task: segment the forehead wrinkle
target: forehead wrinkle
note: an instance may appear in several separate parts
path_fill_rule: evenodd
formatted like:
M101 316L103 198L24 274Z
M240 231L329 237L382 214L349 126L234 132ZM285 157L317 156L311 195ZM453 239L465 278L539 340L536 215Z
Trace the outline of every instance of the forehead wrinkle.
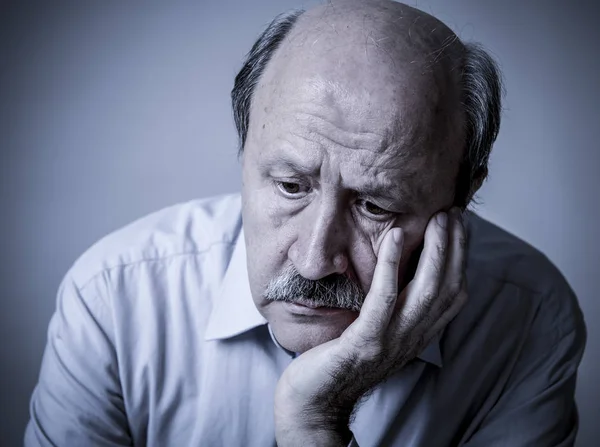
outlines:
M331 145L353 150L368 150L374 152L378 152L386 147L386 143L385 138L375 133L366 131L349 131L321 117L309 114L295 113L296 122L303 124L296 129L288 131L293 135L313 143L317 143L322 146L327 147Z
M406 148L414 149L424 145L429 136L425 129L431 127L429 120L414 122L407 118L415 113L421 114L419 110L413 109L411 100L404 104L400 103L382 104L372 97L373 92L365 91L360 95L349 93L346 88L338 83L316 76L295 90L294 96L302 96L303 101L297 101L292 105L295 121L308 127L310 132L316 128L316 133L344 147L356 149L366 149L380 154L391 153L394 159ZM321 130L331 130L342 138L330 137ZM347 142L343 141L345 135L350 135L351 139ZM374 109L371 101L375 101L378 108ZM395 85L394 90L402 87ZM410 96L414 96L414 92L410 92Z
M366 86L359 79L352 87L352 91L346 86L337 81L333 81L320 75L310 77L303 82L292 86L294 100L294 104L292 109L304 124L313 125L312 118L326 125L330 125L341 132L368 138L387 140L397 118L397 105L382 104L379 97L379 93Z
M402 150L386 148L380 151L363 148L348 148L344 146L327 144L330 140L325 137L325 144L321 141L316 141L313 135L309 137L295 131L288 131L280 139L286 141L293 148L298 148L297 142L290 141L289 137L293 136L309 143L300 147L298 152L315 151L328 159L331 157L340 160L340 167L341 171L351 172L350 178L360 179L369 186L353 188L364 192L370 189L374 196L376 191L381 197L386 189L396 190L401 198L412 198L416 199L422 195L422 191L416 180L419 172L423 170L423 161L416 151ZM376 178L383 180L378 183L372 182ZM350 153L343 153L344 150L350 150Z
M321 164L313 162L308 162L305 160L300 160L295 157L290 157L286 154L285 156L280 155L276 156L265 157L259 161L259 166L263 169L271 169L283 167L297 174L309 176L320 176Z

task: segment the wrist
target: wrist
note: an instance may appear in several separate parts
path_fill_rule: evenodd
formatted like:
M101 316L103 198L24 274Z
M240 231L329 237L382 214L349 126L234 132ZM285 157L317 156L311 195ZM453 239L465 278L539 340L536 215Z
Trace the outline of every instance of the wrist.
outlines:
M276 426L276 442L279 447L283 447L304 446L308 445L318 447L347 447L351 442L353 435L348 426L334 427L312 427L298 425L285 427Z
M309 445L323 447L330 447L348 446L353 436L349 427L350 421L350 412L338 411L324 411L320 409L293 411L289 408L284 411L275 412L275 426L277 445L281 446Z
M321 408L323 407L287 405L285 406L279 405L275 405L275 424L282 427L292 427L307 431L343 432L348 431L351 419L353 408L337 407Z
M281 379L276 390L274 402L276 439L279 446L303 446L310 445L326 447L347 447L351 442L353 435L349 427L355 404L354 400L331 399L331 392L327 397L311 395L309 399L303 399L294 387L284 386L288 383Z

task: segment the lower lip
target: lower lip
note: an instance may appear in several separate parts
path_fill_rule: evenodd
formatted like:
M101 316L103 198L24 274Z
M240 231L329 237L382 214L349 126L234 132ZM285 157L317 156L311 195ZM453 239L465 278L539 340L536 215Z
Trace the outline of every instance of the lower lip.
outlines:
M349 312L345 309L340 308L320 307L315 308L293 303L286 303L288 302L282 304L287 308L287 310L291 313L299 315L316 316L326 316L336 314L342 312Z

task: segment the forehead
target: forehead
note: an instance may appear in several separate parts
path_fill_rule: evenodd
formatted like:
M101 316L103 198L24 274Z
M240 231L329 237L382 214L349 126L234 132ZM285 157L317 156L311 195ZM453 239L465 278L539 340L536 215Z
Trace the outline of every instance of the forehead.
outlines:
M257 101L253 111L247 150L256 151L252 146L260 147L261 166L277 167L277 172L300 172L310 175L318 175L323 183L338 182L345 187L402 202L414 209L425 202L437 203L438 191L452 191L451 187L437 188L447 182L452 185L452 174L440 169L453 163L452 157L444 162L439 158L450 155L450 151L430 150L431 134L422 123L408 118L419 114L410 106L411 100L399 104L393 101L385 101L368 89L356 87L352 88L319 76L294 83L277 83L262 102Z
M362 148L383 153L390 148L400 148L420 151L435 144L432 139L448 138L449 122L456 119L454 93L448 73L424 69L420 62L406 59L391 64L389 54L376 47L358 45L355 34L347 32L334 37L317 35L312 43L301 36L292 36L275 55L262 75L253 96L250 113L250 131L255 130L253 124L310 130L317 127L332 138L340 137L342 145L351 148ZM328 42L320 42L320 37Z
M307 155L319 150L341 156L357 168L397 168L407 164L410 158L415 162L424 158L425 151L420 150L428 134L408 118L410 106L392 101L384 101L385 95L382 87L375 91L326 79L321 76L315 76L304 80L276 83L269 94L263 95L264 102L256 102L265 106L255 108L253 117L257 123L262 123L261 129L252 128L264 139L275 139L282 140L297 148L301 148Z
M295 76L273 84L263 90L264 94L259 96L256 104L265 104L256 114L259 121L268 122L275 126L285 128L289 131L297 130L310 133L312 137L319 139L329 138L340 145L352 149L368 149L382 153L398 136L411 137L414 132L407 128L400 132L402 111L400 105L390 101L385 101L385 84L381 84L374 88L368 89L360 85L360 80L343 84L318 75L303 79Z

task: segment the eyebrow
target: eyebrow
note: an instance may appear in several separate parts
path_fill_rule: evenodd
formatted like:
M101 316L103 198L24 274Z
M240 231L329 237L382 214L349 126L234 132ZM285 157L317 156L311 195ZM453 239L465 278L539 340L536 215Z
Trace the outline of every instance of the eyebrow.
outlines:
M385 185L370 183L368 183L357 190L357 192L366 196L388 201L387 202L386 207L394 207L394 204L401 205L404 210L413 212L417 203L417 198L413 191L402 187L399 185Z
M321 169L317 166L313 167L309 167L301 164L293 160L284 158L271 158L261 162L260 164L262 169L269 170L278 167L286 168L293 172L301 175L310 176L314 176L319 175Z

